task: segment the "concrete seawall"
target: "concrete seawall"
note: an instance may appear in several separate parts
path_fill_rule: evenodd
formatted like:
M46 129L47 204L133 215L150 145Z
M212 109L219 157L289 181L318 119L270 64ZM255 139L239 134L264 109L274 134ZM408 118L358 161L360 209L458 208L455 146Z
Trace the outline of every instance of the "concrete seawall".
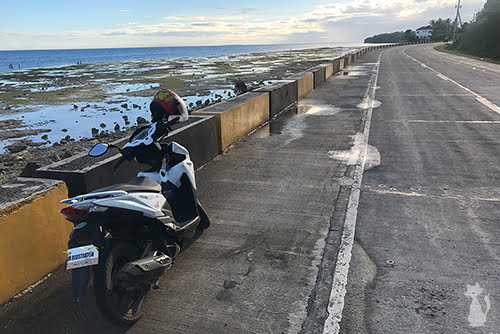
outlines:
M192 114L194 115L207 116L215 116L217 123L217 134L219 151L221 152L230 145L236 141L242 138L254 129L269 119L269 107L270 105L268 92L249 92L239 96L205 108Z
M73 156L50 165L37 169L32 176L50 179L61 180L67 183L70 196L76 196L98 188L114 184L127 182L139 172L150 167L140 164L135 161L125 161L122 166L113 173L112 168L121 155L115 150L111 150L99 158L89 158L86 153ZM191 116L186 125L177 125L162 142L176 141L188 149L195 168L202 166L213 159L219 152L217 141L217 125L214 117ZM123 138L112 143L121 147L127 142L128 138Z
M97 163L88 160L85 153L36 170L33 176L40 179L20 179L0 187L0 303L5 302L65 262L65 254L67 239L73 225L66 221L58 211L63 207L59 201L67 197L69 191L71 196L87 192L96 188L114 183L125 182L144 167L136 163L131 163L119 174L111 174L111 167L120 155L110 154ZM385 47L398 46L403 44L368 46L356 52L293 75L273 84L199 110L192 115L196 120L172 134L166 139L178 141L189 149L196 168L206 164L217 155L319 86L367 52ZM122 145L127 139L122 139L115 144ZM17 192L16 196L10 196L11 192Z
M61 181L23 178L19 178L13 182L0 186L2 204L0 211L0 303L3 303L19 292L31 285L65 262L68 236L73 227L58 211L65 206L58 202L67 197L67 189L65 183Z

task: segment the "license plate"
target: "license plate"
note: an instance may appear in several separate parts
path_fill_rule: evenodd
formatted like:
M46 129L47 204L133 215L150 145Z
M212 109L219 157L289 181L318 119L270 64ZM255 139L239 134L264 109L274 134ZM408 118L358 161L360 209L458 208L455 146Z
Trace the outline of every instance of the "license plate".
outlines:
M85 245L87 246L82 246L74 248L69 249L67 252L68 257L67 261L67 265L66 269L69 270L88 266L97 265L99 256L98 255L98 250L96 246L92 245Z

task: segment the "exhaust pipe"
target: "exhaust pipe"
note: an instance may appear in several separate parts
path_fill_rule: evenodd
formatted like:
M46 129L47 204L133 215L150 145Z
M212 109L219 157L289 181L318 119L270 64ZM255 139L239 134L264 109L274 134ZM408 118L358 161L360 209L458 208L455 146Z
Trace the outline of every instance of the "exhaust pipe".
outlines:
M116 283L120 286L126 289L134 289L141 286L154 284L172 264L173 261L171 257L160 252L155 252L155 254L141 259L126 263L116 275Z

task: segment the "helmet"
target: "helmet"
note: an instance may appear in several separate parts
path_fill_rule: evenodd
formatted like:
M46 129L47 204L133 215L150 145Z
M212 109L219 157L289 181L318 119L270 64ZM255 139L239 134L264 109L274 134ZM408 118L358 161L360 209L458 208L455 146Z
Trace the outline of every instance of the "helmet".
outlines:
M152 122L156 122L166 118L168 121L175 117L179 117L181 122L188 120L188 112L185 104L183 100L174 92L170 90L164 89L156 92L150 105L150 109L152 118Z

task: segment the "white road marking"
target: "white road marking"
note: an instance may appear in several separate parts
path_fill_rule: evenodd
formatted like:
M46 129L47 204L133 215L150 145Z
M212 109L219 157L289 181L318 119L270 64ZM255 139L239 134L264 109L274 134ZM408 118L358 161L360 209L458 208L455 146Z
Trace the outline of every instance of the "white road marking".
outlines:
M414 191L410 192L399 191L395 190L377 189L372 189L366 188L365 191L373 192L382 195L393 195L411 197L419 197L449 199L455 200L474 201L499 202L500 202L500 198L496 197L485 197L469 196L446 194L431 194L419 193Z
M366 114L366 119L361 140L362 144L362 148L355 166L354 179L347 207L345 222L335 270L333 279L328 308L328 317L325 321L323 331L324 334L340 333L340 323L344 306L344 300L346 292L347 279L353 248L358 207L362 181L365 164L373 106L369 101L374 101L377 84L381 58L383 50L379 56L376 66L375 74L371 76L371 81L363 100L366 102L367 109Z
M449 81L454 84L463 89L474 96L476 100L492 110L500 114L500 107L499 107L490 101L478 94L466 87L462 85L450 78L438 71L434 69L423 63L411 56L406 53L406 49L403 49L402 52L404 55L417 62L422 66L429 69L434 72L435 72L437 76L444 80Z
M387 120L384 122L399 123L444 123L463 124L500 124L500 121L475 120Z
M412 123L412 122L417 123L447 123L466 124L500 124L500 121L489 121L483 120L485 121L477 120L464 120L448 121L444 121L434 120L436 121L428 120L410 120L407 122Z
M464 57L453 55L450 56L457 62L471 66L474 70L477 67L481 68L484 72L485 70L492 71L500 74L500 70L497 70L493 68L483 66L475 63L464 61L460 58ZM432 48L425 47L427 48L423 48L428 52L432 52L441 56L444 56L443 52L437 51L432 47ZM449 54L448 54L446 55L451 55Z

